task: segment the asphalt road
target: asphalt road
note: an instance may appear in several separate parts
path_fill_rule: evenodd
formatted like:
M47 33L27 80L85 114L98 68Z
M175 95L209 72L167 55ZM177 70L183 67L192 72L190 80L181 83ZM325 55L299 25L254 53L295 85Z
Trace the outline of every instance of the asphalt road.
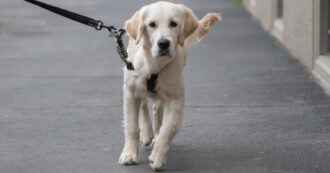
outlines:
M199 18L209 11L222 12L224 19L216 25L204 40L189 50L188 62L185 68L186 98L185 116L182 130L175 138L167 160L166 172L213 173L328 173L330 169L330 100L322 90L289 54L261 29L256 21L243 9L234 5L231 0L215 0L191 1L179 1L192 8ZM55 15L23 1L0 0L0 173L141 173L152 172L146 162L151 149L140 148L140 165L124 167L116 164L123 144L122 111L122 63L115 52L112 40L108 38L106 31L97 32L90 28ZM120 27L137 9L150 2L146 0L132 1L94 0L60 0L56 1L44 0L47 2L103 21Z

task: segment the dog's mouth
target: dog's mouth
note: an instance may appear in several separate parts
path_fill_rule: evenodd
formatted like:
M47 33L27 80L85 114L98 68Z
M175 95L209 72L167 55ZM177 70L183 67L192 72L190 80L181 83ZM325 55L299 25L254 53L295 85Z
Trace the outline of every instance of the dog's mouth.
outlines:
M161 50L159 53L159 57L166 57L171 58L171 55L169 51L167 50Z

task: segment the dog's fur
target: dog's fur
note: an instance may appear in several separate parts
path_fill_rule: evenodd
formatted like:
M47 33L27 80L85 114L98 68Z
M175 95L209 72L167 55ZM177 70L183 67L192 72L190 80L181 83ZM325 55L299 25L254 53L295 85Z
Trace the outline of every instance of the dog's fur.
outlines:
M211 26L217 21L221 19L220 15L215 13L209 13L199 21L190 9L183 5L160 1L143 7L132 16L125 24L125 28L130 38L128 48L128 60L133 63L135 70L131 71L124 68L124 83L123 87L124 93L124 118L125 144L121 155L119 159L119 164L128 165L138 163L138 146L140 138L143 145L147 146L151 144L153 148L149 159L151 168L155 171L159 170L165 165L166 156L173 138L180 128L183 116L184 100L183 68L186 62L186 49L189 44L199 41L208 31ZM156 93L151 92L147 90L146 81L151 74L158 74ZM160 48L159 43L161 39L169 41L170 44L166 50ZM153 121L150 120L148 110L148 101L151 101L153 105Z

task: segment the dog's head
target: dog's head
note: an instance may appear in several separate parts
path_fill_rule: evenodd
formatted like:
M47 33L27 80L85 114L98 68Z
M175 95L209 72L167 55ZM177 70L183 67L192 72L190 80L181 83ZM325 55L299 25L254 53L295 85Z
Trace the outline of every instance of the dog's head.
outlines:
M191 35L199 26L199 22L197 18L189 8L183 5L166 2L161 1L147 6L143 7L132 16L132 18L125 22L125 28L128 34L131 38L135 40L137 45L143 39L143 45L146 50L150 50L151 56L155 58L162 57L171 57L175 56L175 53L178 46L183 46L187 37Z

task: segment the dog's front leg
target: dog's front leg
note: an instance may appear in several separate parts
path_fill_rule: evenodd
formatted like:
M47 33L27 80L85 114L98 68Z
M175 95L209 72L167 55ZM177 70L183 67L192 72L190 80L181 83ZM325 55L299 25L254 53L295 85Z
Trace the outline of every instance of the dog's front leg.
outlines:
M158 135L160 128L162 124L163 118L163 103L161 102L157 102L159 103L154 103L153 108L152 106L153 110L153 131L155 138Z
M149 146L151 143L153 139L153 134L151 121L149 115L147 100L142 100L141 103L139 114L139 119L140 135L140 139L143 145L145 146Z
M161 170L165 165L166 155L170 148L170 145L173 138L177 133L180 130L183 116L184 99L179 99L177 100L172 100L169 102L164 104L164 108L165 114L164 121L160 129L159 133L156 137L154 147L150 156L149 157L150 163L150 167L155 171Z
M127 86L125 84L124 87L124 108L123 106L124 112L124 124L125 142L123 150L119 159L119 164L126 165L137 164L138 162L138 154L139 134L138 113L140 105L140 99L135 96L133 90Z

